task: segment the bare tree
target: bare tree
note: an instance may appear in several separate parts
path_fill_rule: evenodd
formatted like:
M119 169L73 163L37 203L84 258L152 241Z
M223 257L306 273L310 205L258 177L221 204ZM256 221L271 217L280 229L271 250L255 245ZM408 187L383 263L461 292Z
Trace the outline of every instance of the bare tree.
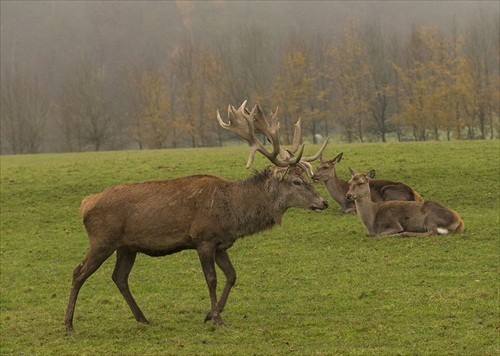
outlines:
M97 151L107 144L112 137L113 133L112 126L112 108L107 81L105 67L95 68L90 62L86 61L77 66L75 70L62 87L62 92L59 104L60 112L61 116L59 124L64 136L67 150L84 150L86 145L90 145ZM77 146L73 143L76 139Z
M495 97L499 92L498 88L499 78L499 40L498 18L491 19L484 11L484 9L480 9L479 17L471 23L468 29L464 48L465 56L470 67L474 88L474 98L475 104L471 111L477 120L480 136L484 140L487 136L488 125L490 129L490 138L493 138L495 126L493 122L494 112L496 110L498 116L498 110L495 104ZM469 131L470 138L474 138L474 133Z
M275 76L278 63L277 64L276 48L273 44L273 37L261 29L256 27L250 27L245 29L238 35L236 47L238 52L237 55L237 74L243 87L247 92L249 97L265 106L271 105L269 93L272 90L273 80Z
M178 108L176 120L176 126L189 137L191 147L197 147L200 139L202 131L201 126L201 119L198 115L198 109L201 101L200 90L203 84L200 80L200 66L199 49L187 40L184 44L176 49L171 59L170 68L171 72L175 77L178 88L177 102Z
M1 121L2 153L11 153L15 154L32 153L37 153L41 151L45 136L45 126L50 110L50 104L45 91L35 75L30 75L26 73L22 74L16 71L5 72L2 82L1 91Z
M391 69L390 62L386 48L388 42L380 24L374 23L369 23L364 29L362 36L365 44L367 65L370 81L369 86L371 95L369 107L369 111L371 115L374 130L382 142L386 142L386 135L394 129L389 119L391 112L393 99L392 95L393 91L392 86L392 74L394 73Z

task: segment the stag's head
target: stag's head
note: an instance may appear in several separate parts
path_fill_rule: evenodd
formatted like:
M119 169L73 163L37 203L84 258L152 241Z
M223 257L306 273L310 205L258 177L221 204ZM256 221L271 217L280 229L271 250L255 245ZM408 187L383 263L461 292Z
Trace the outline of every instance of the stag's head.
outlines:
M328 203L309 182L302 168L296 166L292 166L288 168L274 167L269 170L271 175L266 184L266 190L270 195L276 197L272 202L281 206L281 210L285 210L289 207L294 207L308 209L315 211L322 211L328 207Z
M279 138L279 122L277 118L277 110L271 114L271 119L267 118L258 104L253 107L252 111L247 111L245 102L237 109L232 106L228 106L228 123L224 123L217 111L217 119L222 127L245 139L250 145L250 152L246 167L248 168L252 165L256 151L262 153L274 166L269 170L270 175L267 189L276 193L280 198L281 203L288 207L308 208L316 211L325 210L329 204L307 180L307 174L312 175L312 167L310 163L315 160L321 155L329 139L327 138L320 149L315 155L303 158L304 144L300 145L301 137L301 131L300 118L295 125L294 136L291 149L285 149L281 146ZM258 137L260 133L270 142L272 149L268 148Z
M335 174L335 165L340 162L343 156L343 152L342 152L331 160L327 160L323 154L320 155L320 163L311 178L316 182L324 182L332 177L332 173Z

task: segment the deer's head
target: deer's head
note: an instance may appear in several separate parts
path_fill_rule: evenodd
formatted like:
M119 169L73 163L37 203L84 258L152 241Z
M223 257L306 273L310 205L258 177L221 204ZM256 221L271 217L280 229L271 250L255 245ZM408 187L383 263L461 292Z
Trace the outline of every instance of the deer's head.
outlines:
M349 167L349 170L351 174L351 178L348 183L350 188L346 194L346 199L351 200L356 200L364 197L370 194L369 180L375 178L375 170L370 170L367 174L360 173L356 173L353 169Z
M343 156L343 152L342 152L331 160L327 160L323 154L320 155L320 163L316 169L316 170L312 176L312 179L316 182L324 182L331 178L332 174L336 175L335 169L335 165L340 162Z

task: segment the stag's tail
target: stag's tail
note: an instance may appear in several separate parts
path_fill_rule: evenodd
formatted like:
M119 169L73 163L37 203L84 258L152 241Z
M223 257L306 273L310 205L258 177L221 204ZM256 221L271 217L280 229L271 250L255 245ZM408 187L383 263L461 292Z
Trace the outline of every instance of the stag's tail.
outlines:
M97 194L95 195L91 195L84 198L81 203L80 208L80 213L82 217L83 219L89 210L90 211L96 204L100 199L101 194Z

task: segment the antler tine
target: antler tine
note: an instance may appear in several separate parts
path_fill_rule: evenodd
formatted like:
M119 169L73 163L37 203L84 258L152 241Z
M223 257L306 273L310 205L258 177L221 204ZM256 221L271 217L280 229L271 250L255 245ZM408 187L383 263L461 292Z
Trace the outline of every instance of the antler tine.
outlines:
M300 161L304 148L303 144L298 156L294 157L294 155L298 149L300 145L301 135L300 122L300 118L295 125L294 135L292 147L290 150L285 149L280 145L279 140L279 126L280 128L278 117L277 119L278 108L271 114L271 129L272 135L271 143L273 141L274 149L279 151L279 153L283 160L288 165L296 165Z
M292 142L292 146L290 150L294 155L300 145L301 137L301 118L299 118L295 125L294 132L293 140Z
M289 151L294 155L300 145L301 135L301 119L300 117L295 125L294 134L292 145L292 146ZM326 147L327 143L328 143L329 137L327 137L324 142L319 151L313 156L301 158L302 163L303 162L311 162L317 159L322 153Z
M313 175L313 168L311 164L308 162L311 162L315 160L322 155L323 152L326 147L327 143L328 143L329 137L327 137L318 152L313 156L301 158L298 164L297 162L298 167L299 166L311 176Z
M299 118L295 125L292 146L290 149L286 149L281 148L280 153L281 157L286 160L290 160L294 155L298 149L300 145L301 137L301 119Z
M222 119L218 110L217 111L217 119L219 123L223 128L228 130L243 138L249 142L251 141L251 136L249 135L250 129L249 131L250 126L248 121L242 120L238 120L234 112L235 111L234 107L228 106L228 115L229 123L226 124Z
M323 152L329 140L329 137L327 137L319 150L315 155L309 157L305 157L301 159L302 161L307 162L311 162L315 160L322 155Z
M284 149L281 147L279 134L280 124L277 116L278 108L276 108L275 112L270 112L270 122L268 121L261 108L258 104L257 111L257 115L255 117L256 126L265 134L269 141L273 146L273 152L277 155ZM284 158L283 156L280 157Z

